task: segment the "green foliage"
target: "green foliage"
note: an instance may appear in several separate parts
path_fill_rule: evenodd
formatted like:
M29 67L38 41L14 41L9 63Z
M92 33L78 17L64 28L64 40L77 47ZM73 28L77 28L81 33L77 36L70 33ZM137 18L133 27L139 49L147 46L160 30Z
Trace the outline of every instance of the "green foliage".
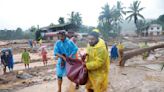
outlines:
M164 15L160 15L158 19L157 20L158 24L162 25L162 29L164 30Z
M123 15L124 15L126 14L124 10L125 7L122 7L122 4L119 0L116 5L117 6L114 6L110 9L109 5L107 4L103 7L102 8L102 12L100 14L99 19L99 23L98 27L101 31L102 36L103 34L104 39L108 39L109 37L109 35L114 35L111 37L119 36L114 34L120 34L121 30L121 28L120 24L123 20ZM114 32L111 32L112 31Z
M158 19L157 20L164 23L164 15L160 15Z
M108 39L109 35L108 37L109 33L109 32L112 28L111 25L112 17L112 13L110 8L108 4L107 4L103 7L102 8L102 12L100 14L99 18L99 22L98 29L100 29L101 34L102 34L104 39Z
M104 38L105 40L109 39L109 31L112 30L112 26L106 23L102 24L104 25L100 24L99 23L98 28L103 36L103 40Z
M94 28L95 27L87 26L82 25L79 30L80 33L87 33L91 32Z
M9 40L18 39L22 39L24 35L24 34L21 28L17 28L16 30L10 30L4 29L6 30L0 30L0 39L3 40Z
M140 8L140 5L141 1L135 1L130 5L129 10L130 11L126 11L126 13L131 14L125 19L131 21L133 18L134 20L134 22L136 26L137 29L136 32L138 36L140 34L140 30L138 28L140 27L137 26L138 24L137 25L138 21L139 18L144 19L144 16L139 13L145 8L143 7Z
M54 23L50 23L49 27L50 26L51 27L56 25Z
M15 30L10 30L4 29L6 30L0 30L0 40L10 40L23 39L34 39L35 37L34 32L29 29L29 30L24 31L20 28L19 27Z
M72 11L70 15L69 13L69 17L71 18L68 18L69 23L73 24L74 25L75 25L74 29L75 28L74 30L79 30L80 26L81 28L82 22L82 18L80 13L78 12L76 12Z
M163 30L164 30L164 15L160 15L157 19L151 21L150 24L160 24L161 25Z
M60 25L61 24L64 24L65 22L64 17L59 17L58 21Z
M103 24L105 23L110 24L112 20L112 12L108 4L107 4L103 7L102 8L102 12L101 12L99 17L99 21Z
M38 28L34 26L31 26L31 28L27 29L31 31L29 32L35 32L39 29Z

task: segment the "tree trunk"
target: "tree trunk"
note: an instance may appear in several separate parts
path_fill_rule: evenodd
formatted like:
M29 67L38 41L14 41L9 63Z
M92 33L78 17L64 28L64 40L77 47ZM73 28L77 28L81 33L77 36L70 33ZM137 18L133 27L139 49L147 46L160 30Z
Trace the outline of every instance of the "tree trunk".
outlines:
M125 52L123 56L123 63L122 61L121 66L124 66L125 62L126 64L126 60L127 60L134 57L135 56L143 54L145 52L146 52L159 48L164 48L164 44L159 44L161 45L156 45L151 47L138 49L133 50Z

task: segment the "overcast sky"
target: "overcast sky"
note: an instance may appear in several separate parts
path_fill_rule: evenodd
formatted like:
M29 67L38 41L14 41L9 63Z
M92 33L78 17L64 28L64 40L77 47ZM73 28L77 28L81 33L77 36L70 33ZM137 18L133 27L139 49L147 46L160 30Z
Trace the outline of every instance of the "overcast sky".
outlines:
M48 25L51 23L55 23L55 24L59 23L57 21L60 16L63 17L68 18L68 14L72 13L70 12L72 11L76 11L81 13L82 15L83 24L86 25L93 26L97 26L98 22L98 17L101 11L101 7L102 7L107 3L112 7L116 2L117 0L0 0L0 29L15 29L18 27L22 27L20 28L26 29L32 26L33 25L40 25L40 27L43 27ZM159 15L164 14L164 0L141 0L141 7L145 7L145 9L140 13L142 14L146 17L144 18L157 18ZM118 0L120 1L123 3L123 6L127 7L135 0Z

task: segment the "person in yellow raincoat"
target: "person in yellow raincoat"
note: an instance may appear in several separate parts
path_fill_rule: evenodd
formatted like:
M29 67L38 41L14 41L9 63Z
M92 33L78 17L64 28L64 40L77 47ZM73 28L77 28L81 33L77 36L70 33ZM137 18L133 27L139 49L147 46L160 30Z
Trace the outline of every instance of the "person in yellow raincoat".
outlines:
M150 51L143 53L142 56L143 60L147 59L147 58L149 55ZM149 47L146 41L145 43L141 44L140 48L145 48Z
M42 46L42 39L39 40L39 45Z
M119 42L119 44L117 46L119 54L119 66L122 66L123 59L123 55L124 51L123 53L124 49L124 44L123 46L122 42Z
M110 65L108 52L105 44L104 39L103 41L100 37L99 39L99 34L96 32L91 32L88 37L89 43L89 44L87 48L87 52L88 56L85 64L86 68L88 71L88 83L87 81L86 86L87 92L106 92L107 90L108 82L109 66Z

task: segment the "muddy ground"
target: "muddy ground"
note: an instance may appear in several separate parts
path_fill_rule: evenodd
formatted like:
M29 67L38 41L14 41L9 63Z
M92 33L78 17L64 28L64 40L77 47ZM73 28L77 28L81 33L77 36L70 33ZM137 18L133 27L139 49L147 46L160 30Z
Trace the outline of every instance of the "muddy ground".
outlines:
M164 49L158 49L151 53L151 54L146 60L142 60L142 56L137 56L133 58L128 60L125 65L125 67L122 67L118 66L118 62L111 63L110 68L108 91L109 92L164 92L164 70L161 70L161 68L164 63ZM23 64L20 60L21 57L20 50L16 50L14 54L14 58L16 63L14 67L14 71L12 72L8 72L8 73L4 75L0 75L0 92L57 92L57 81L55 73L55 61L53 58L53 52L52 47L48 47L48 58L49 58L48 62L48 66L43 66L39 53L30 53L32 60L30 65L30 69L25 70ZM80 86L80 89L76 90L74 89L74 85L75 84L71 83L65 76L63 86L63 91L61 92L85 92L85 86ZM23 75L28 78L20 78L19 74L20 75ZM29 46L26 44L22 44L24 45L20 45L17 47L24 46Z

